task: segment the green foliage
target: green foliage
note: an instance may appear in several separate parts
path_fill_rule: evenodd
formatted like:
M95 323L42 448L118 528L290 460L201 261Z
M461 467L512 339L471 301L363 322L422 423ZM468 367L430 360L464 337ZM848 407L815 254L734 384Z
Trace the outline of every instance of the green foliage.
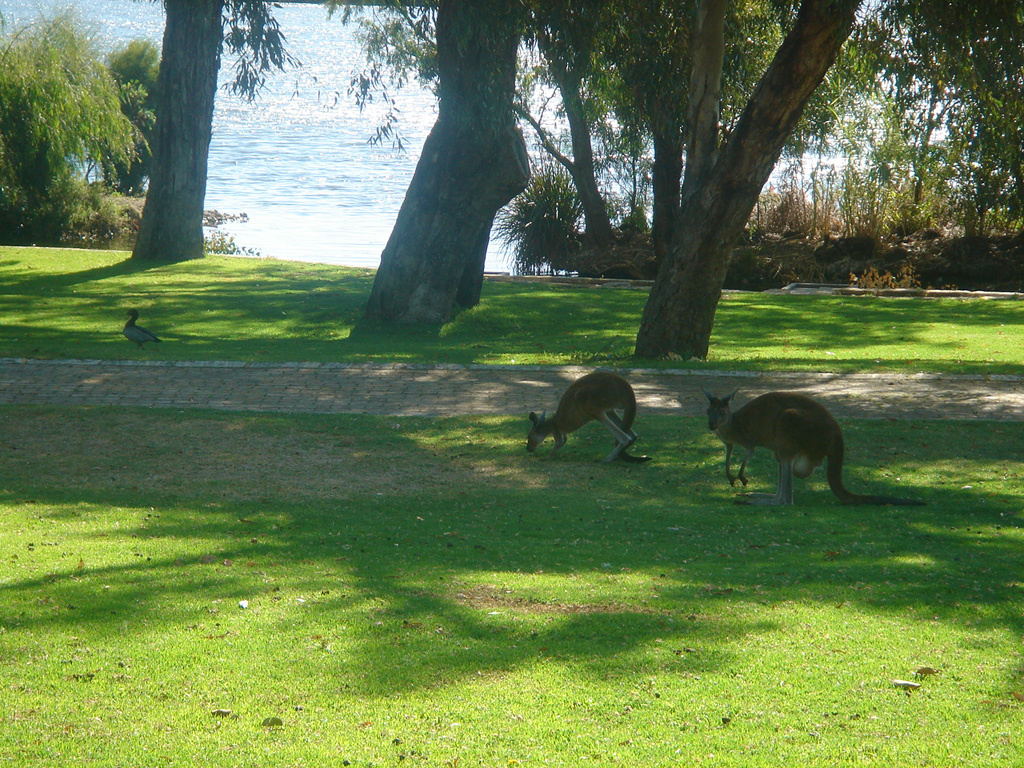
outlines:
M348 93L362 110L372 103L384 104L384 110L369 141L373 144L391 143L395 149L405 149L405 139L402 131L401 116L395 93L414 77L425 86L435 86L438 73L436 37L435 32L436 8L418 5L410 5L400 0L390 0L371 6L343 3L339 0L328 0L327 5L330 16L338 12L343 23L357 25L367 66L351 78Z
M328 0L327 5L331 16L341 10L340 17L343 23L358 25L365 55L372 68L379 76L373 79L379 83L390 76L394 86L401 87L413 76L425 85L433 84L437 77L437 53L434 26L436 18L436 8L392 0L368 6L343 3L338 0Z
M0 239L10 242L58 242L63 234L90 215L81 172L92 164L126 160L132 151L131 126L121 113L116 85L98 56L91 37L83 31L72 15L66 14L0 36L0 162Z
M920 202L920 192L929 186L954 205L961 226L969 234L983 235L1020 226L1024 221L1024 174L1020 170L1020 149L1024 140L1024 19L1015 0L978 4L963 0L942 4L916 0L881 4L863 27L860 44L872 71L876 72L882 96L898 110L904 140L913 160L915 203Z
M156 45L149 40L134 40L107 56L107 65L118 85L122 112L134 128L134 156L127 161L112 158L104 162L103 169L107 184L122 194L138 195L142 193L152 162L151 142L156 122L155 114L160 53Z
M107 56L107 65L118 84L135 83L143 86L150 101L154 101L158 78L160 58L160 51L156 44L147 39L137 39L128 42Z
M932 163L925 171L919 150L907 141L904 115L892 105L866 97L859 99L859 107L844 113L834 125L825 145L831 157L819 160L808 170L803 158L795 158L777 172L772 184L762 196L751 222L753 228L762 231L821 238L826 236L867 237L881 240L890 236L903 236L928 228L953 227L955 218L946 182L951 178L950 169Z
M205 255L219 255L236 256L261 257L261 253L256 249L240 246L238 245L233 236L217 231L213 231L204 238L204 251Z
M856 33L813 96L785 152L793 159L815 152L829 159L799 184L784 181L789 213L800 214L788 229L814 234L859 233L877 237L937 226L953 226L974 235L1015 229L1024 221L1024 172L1019 158L1024 120L1023 20L1012 0L982 6L962 0L940 7L924 0L902 0L867 6ZM561 161L572 162L565 126L550 120L550 91L536 86L567 80L578 84L592 132L599 186L617 221L644 224L649 207L653 131L672 137L683 132L689 76L689 35L692 7L667 2L635 3L612 1L590 4L534 3L532 40L544 43L525 65L520 102L534 127L544 132L539 146ZM794 18L795 4L754 0L729 5L722 122L728 133ZM367 38L374 62L360 89L364 99L392 71L399 82L414 72L429 80L435 75L431 13L394 1L384 13L370 15ZM399 136L393 110L379 137Z
M265 83L267 73L274 69L282 70L288 66L296 66L300 64L287 50L285 36L273 14L275 4L261 0L224 0L224 45L235 57L235 72L230 87L233 92L251 101L255 99Z
M566 172L552 165L547 165L534 173L526 190L518 196L499 214L494 232L503 239L512 250L514 271L518 274L533 275L574 271L574 257L580 249L579 225L583 214L582 206L571 178Z
M393 327L367 322L363 316L373 279L373 271L261 259L218 257L148 269L121 252L0 248L0 317L0 350L12 357L120 359L135 354L119 334L127 307L142 309L144 325L166 341L147 354L170 360L445 362L449 363L633 365L633 344L646 295L645 291L485 282L481 304L440 327ZM1013 331L1024 322L1024 301L893 300L847 297L726 294L718 309L709 360L698 366L729 370L906 371L973 373L1019 373L1024 363L1024 336ZM699 364L672 360L643 362L645 367L694 368Z
M640 444L655 459L641 468L595 464L610 440L599 426L577 432L556 461L525 453L525 417L425 418L0 407L6 454L0 465L0 549L4 554L0 679L6 710L0 758L13 764L227 766L251 765L622 766L901 766L1012 765L1021 751L1022 520L1021 433L1016 424L845 420L850 485L922 496L927 508L852 509L838 505L819 475L799 485L796 508L770 510L736 506L722 472L722 449L699 416L639 416ZM759 490L774 478L770 456L757 454L748 471ZM892 679L921 683L909 696Z

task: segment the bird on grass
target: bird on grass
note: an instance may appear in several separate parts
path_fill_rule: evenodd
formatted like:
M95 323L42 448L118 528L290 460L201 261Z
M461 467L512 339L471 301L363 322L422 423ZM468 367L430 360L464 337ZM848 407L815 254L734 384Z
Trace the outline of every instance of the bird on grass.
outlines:
M138 344L140 349L144 349L144 343L149 342L160 342L161 340L153 333L135 324L139 314L138 310L132 308L129 312L129 319L126 323L123 330L123 335L128 339Z

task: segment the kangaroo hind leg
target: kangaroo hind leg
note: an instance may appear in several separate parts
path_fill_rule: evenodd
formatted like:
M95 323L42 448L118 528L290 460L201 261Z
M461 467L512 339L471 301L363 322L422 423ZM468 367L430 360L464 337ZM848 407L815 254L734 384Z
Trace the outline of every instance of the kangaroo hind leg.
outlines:
M627 448L635 442L638 436L634 430L630 429L626 429L621 418L614 410L608 410L604 414L614 427L613 432L616 436L617 440L620 433L628 439Z
M781 459L778 463L777 490L775 494L761 493L750 493L742 494L736 498L736 504L742 504L776 506L793 505L793 466L791 461Z
M610 410L602 413L599 419L609 430L615 438L616 444L612 451L603 461L610 463L618 459L635 462L649 461L649 456L635 457L630 455L625 452L636 440L638 436L632 429L625 429L620 418L614 411Z
M616 460L628 446L632 444L633 438L621 427L621 422L613 411L605 411L598 418L612 434L615 439L616 444L604 461L610 463Z

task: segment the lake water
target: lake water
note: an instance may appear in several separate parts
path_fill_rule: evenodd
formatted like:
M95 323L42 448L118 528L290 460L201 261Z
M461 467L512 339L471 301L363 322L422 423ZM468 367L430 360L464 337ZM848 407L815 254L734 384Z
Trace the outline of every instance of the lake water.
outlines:
M360 69L363 59L354 26L343 26L338 17L329 20L323 6L287 4L273 11L288 39L288 50L303 63L301 68L272 73L258 100L251 105L223 88L218 92L210 151L206 208L229 214L247 213L248 221L227 223L218 228L233 237L238 245L269 257L376 268L417 163L420 148L437 115L433 93L412 83L397 93L406 152L367 144L382 114L378 106L360 112L347 92L350 77ZM0 8L10 29L71 6L96 33L102 50L108 51L131 39L145 38L161 44L164 20L161 3L130 0L0 0ZM491 271L508 270L507 261L499 244L491 243L485 268ZM221 84L231 81L233 62L226 56L221 69Z

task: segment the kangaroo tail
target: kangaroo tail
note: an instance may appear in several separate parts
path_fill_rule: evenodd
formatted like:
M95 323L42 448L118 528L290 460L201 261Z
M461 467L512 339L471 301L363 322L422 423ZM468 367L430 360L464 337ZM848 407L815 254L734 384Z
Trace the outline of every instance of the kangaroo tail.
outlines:
M827 454L827 478L830 489L843 505L870 505L881 506L890 505L917 506L926 505L923 501L919 500L877 495L864 495L852 493L845 487L842 476L842 469L844 458L844 443L840 434Z

